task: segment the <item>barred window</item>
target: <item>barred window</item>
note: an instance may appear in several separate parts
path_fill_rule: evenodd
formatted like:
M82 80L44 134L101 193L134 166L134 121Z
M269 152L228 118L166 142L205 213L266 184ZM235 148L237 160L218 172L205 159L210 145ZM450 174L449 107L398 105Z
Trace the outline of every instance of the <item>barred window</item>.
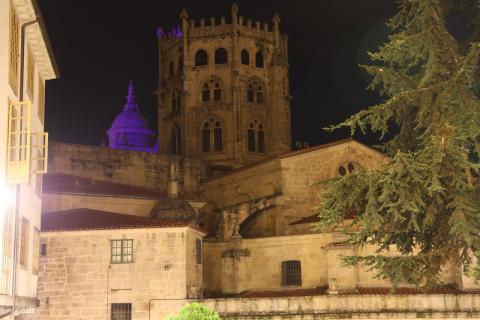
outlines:
M132 307L131 303L112 303L111 306L111 320L131 320Z
M112 240L111 243L111 262L114 263L129 263L133 262L133 240L129 239L125 240Z
M285 261L281 263L282 269L282 286L301 286L301 262L298 260L288 260L290 261Z
M202 264L202 243L201 239L196 239L196 260L197 264Z

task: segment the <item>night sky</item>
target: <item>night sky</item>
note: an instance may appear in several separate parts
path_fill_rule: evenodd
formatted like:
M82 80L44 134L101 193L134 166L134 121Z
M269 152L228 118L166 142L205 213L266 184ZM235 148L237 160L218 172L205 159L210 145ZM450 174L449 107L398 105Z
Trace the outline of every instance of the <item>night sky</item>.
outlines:
M140 0L136 1L92 0L73 1L39 0L41 8L60 70L61 78L47 82L46 111L46 129L50 134L51 140L75 143L99 145L115 116L122 110L129 80L133 79L138 104L152 126L156 127L156 98L153 93L157 82L157 45L155 30L158 25L167 30L179 24L179 13L182 8L186 8L191 18L199 21L201 17L205 18L226 16L229 23L231 1L221 0L190 1ZM282 20L280 29L289 35L290 90L293 98L291 105L293 141L309 141L311 145L327 142L348 136L348 132L325 133L322 128L340 121L349 115L378 101L376 94L365 90L369 80L365 72L357 65L368 63L367 52L374 50L386 39L388 32L384 22L395 13L396 8L393 0L238 0L239 15L263 22L271 23L274 13L278 12Z

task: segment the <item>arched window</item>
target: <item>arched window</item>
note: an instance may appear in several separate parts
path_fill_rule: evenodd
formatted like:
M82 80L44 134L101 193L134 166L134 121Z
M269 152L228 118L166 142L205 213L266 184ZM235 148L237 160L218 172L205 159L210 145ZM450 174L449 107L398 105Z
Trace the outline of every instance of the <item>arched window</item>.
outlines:
M339 166L338 171L338 172L340 176L344 176L348 174L350 174L359 169L360 167L361 166L354 162L352 162L350 161Z
M264 57L262 51L258 51L255 56L255 64L257 68L263 68L264 66Z
M245 65L249 65L250 64L249 53L246 49L243 49L241 52L241 64Z
M183 55L180 55L178 62L178 71L180 74L183 70Z
M262 124L257 121L259 120L255 120L250 123L247 129L247 148L249 152L253 152L264 153L266 152L265 143L265 137L264 128Z
M213 100L216 101L221 101L222 96L222 92L219 81L214 83L213 92Z
M195 66L203 66L208 65L208 55L206 51L202 49L201 49L197 51L195 55Z
M218 48L215 52L214 56L215 64L226 64L228 59L227 56L228 56L227 51L225 48Z
M219 151L223 151L223 135L222 128L220 122L212 118L207 121L205 121L202 127L202 152Z
M169 78L173 77L174 73L174 66L173 61L169 63Z
M179 125L176 122L173 128L172 137L171 145L172 143L172 153L175 154L180 155L181 153L181 133Z
M255 81L250 81L247 86L247 101L252 103L256 103L263 104L264 102L264 89L263 85L259 83L260 82L253 80Z
M206 82L202 85L201 92L201 101L203 102L207 102L212 101L217 102L222 100L222 87L220 81L214 80L213 79Z
M301 286L302 283L301 278L301 262L298 260L291 260L287 261L283 261L281 264L282 280L282 286Z
M202 102L206 102L210 101L210 88L208 83L204 83L204 85L202 87Z
M171 105L172 112L180 111L181 109L181 99L179 91L176 89L174 89L172 93L171 104Z

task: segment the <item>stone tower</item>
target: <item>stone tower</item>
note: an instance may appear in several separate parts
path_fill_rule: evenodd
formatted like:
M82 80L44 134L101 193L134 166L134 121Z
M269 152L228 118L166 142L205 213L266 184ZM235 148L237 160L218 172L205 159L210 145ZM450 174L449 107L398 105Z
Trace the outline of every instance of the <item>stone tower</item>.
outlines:
M159 118L159 151L200 158L206 161L214 171L228 170L282 153L290 151L291 141L287 49L287 36L280 33L279 26L280 20L278 15L274 16L272 25L255 23L238 15L238 7L235 3L231 8L231 20L227 22L224 16L219 21L212 17L208 23L202 18L199 23L189 18L185 9L180 13L181 25L166 33L161 28L157 29L159 49L158 112Z

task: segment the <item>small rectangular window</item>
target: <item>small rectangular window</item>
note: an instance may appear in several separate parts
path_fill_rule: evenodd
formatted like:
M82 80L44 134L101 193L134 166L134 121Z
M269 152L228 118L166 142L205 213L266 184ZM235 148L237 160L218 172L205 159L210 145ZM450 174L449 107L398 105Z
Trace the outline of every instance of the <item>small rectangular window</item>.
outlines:
M281 266L282 268L282 286L301 286L301 262L298 260L289 260L291 261L286 261L282 262Z
M47 245L46 243L42 243L41 246L40 251L40 255L42 256L46 256L47 254Z
M111 320L131 320L132 307L131 303L112 303L111 306Z
M196 260L197 264L202 264L202 243L201 239L196 239Z
M112 240L111 243L111 262L114 263L129 263L133 262L133 240L130 239L126 240L121 239L123 240Z

